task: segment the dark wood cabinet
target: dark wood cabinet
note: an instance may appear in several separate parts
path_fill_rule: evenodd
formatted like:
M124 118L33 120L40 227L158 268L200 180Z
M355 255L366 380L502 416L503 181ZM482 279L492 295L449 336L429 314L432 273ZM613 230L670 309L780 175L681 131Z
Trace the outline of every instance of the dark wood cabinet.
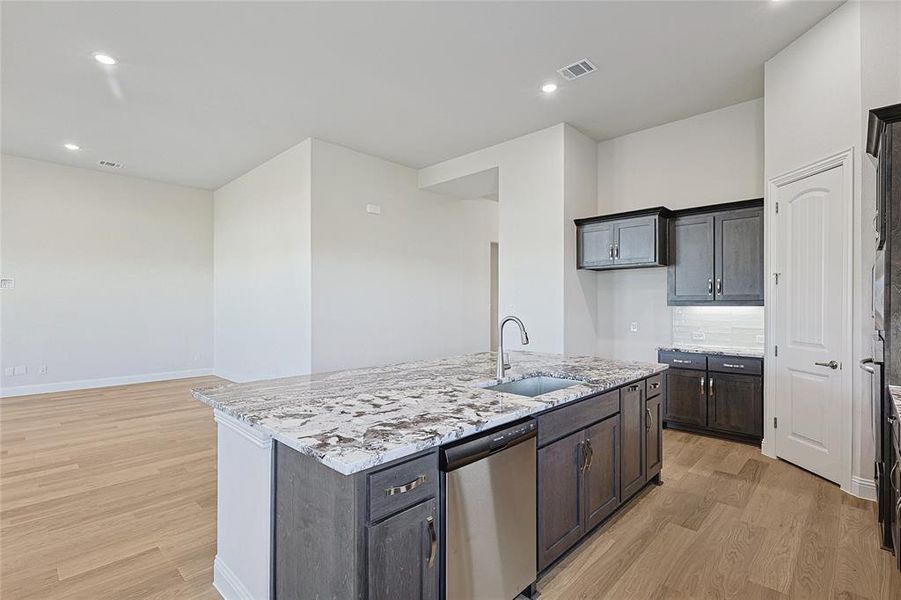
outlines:
M763 271L764 257L763 237L764 233L764 217L762 207L721 213L714 216L715 229L714 236L716 246L714 254L715 272L714 294L716 302L762 304L764 296L764 275Z
M391 600L399 598L414 600L438 600L438 584L437 501L433 499L417 505L368 528L368 581L369 597L373 600Z
M646 441L645 445L646 465L646 480L650 480L659 475L661 471L663 459L662 454L663 447L662 432L663 425L662 402L662 395L657 395L646 400L645 419Z
M623 499L627 499L644 486L646 482L646 467L645 444L646 437L645 420L646 413L644 400L645 382L629 385L621 390L621 411L620 415L622 434L621 457L621 487Z
M614 256L615 222L611 221L592 223L579 227L577 231L578 263L578 268L585 269L599 269L612 267L614 263Z
M650 209L612 215L575 220L577 231L577 267L581 269L603 270L607 269L664 266L668 263L668 218L671 213L667 209L660 207Z
M671 264L668 270L668 304L702 304L714 301L714 216L709 214L678 217L671 221L670 246Z
M663 399L663 419L666 426L712 434L747 441L760 442L763 432L763 360L759 358L695 353L661 350L658 354L658 361L665 364L685 366L689 368L671 368L666 371L666 383Z
M657 217L641 217L617 222L615 229L614 264L621 266L631 265L656 264L657 254Z
M581 430L539 449L537 458L539 519L538 524L538 570L544 569L582 537L583 531L583 497L581 491L582 484L581 479L584 432Z
M762 200L728 204L683 211L670 221L670 234L669 238L671 262L668 271L668 305L722 304L727 305L762 305L764 300L763 248L763 235L764 229Z
M583 482L584 530L587 532L600 523L620 505L619 456L620 437L618 420L614 417L596 424L585 431L585 441L588 445L589 457L583 471Z
M747 435L762 438L762 401L763 397L762 378L758 376L708 372L707 414L708 427L722 431Z
M707 410L706 371L672 368L666 371L666 382L665 421L679 423L688 425L707 426Z

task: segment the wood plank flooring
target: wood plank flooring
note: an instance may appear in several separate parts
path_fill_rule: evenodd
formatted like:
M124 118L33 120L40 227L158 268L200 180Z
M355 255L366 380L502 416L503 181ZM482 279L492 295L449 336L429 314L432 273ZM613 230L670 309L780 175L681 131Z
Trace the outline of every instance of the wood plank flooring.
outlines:
M188 389L218 381L214 378L194 379L5 399L0 400L0 596L5 600L219 598L212 585L212 562L215 554L216 432L210 409L189 397ZM668 430L664 434L664 485L647 490L627 509L559 563L539 584L541 600L573 599L714 598L901 600L901 577L892 567L892 556L878 548L873 504L843 494L837 487L783 462L767 459L754 447Z
M675 599L679 598L901 600L901 574L893 567L894 556L879 549L875 504L846 495L836 486L787 463L762 456L756 447L665 429L663 485L645 490L629 507L554 567L539 583L541 600L600 599Z

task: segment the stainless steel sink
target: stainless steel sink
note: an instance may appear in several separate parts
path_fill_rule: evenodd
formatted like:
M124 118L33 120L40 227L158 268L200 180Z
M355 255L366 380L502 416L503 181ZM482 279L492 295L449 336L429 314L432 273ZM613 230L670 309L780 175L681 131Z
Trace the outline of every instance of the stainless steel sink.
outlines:
M515 394L529 397L533 397L574 386L584 382L576 380L544 376L536 376L518 380L511 382L498 384L489 386L485 386L485 389Z

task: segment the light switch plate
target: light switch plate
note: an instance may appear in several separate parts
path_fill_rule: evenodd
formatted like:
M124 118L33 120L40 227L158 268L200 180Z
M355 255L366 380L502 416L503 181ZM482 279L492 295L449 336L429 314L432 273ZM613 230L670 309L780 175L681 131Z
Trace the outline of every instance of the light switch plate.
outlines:
M381 209L380 205L372 204L366 204L366 213L374 215L381 215Z
M13 375L17 376L22 375L26 375L27 373L27 367L24 365L14 366L14 371Z
M15 283L14 279L8 278L0 279L0 289L15 289Z
M14 367L7 367L5 368L4 369L4 376L9 377L15 376L14 375Z
M634 333L639 331L639 323L636 321L634 321L630 323L630 331Z

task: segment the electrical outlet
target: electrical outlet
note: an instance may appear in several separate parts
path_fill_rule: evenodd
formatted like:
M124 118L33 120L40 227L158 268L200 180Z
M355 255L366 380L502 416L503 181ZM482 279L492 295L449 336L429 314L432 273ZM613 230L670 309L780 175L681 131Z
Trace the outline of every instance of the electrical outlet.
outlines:
M47 373L47 366L45 365L39 365L38 368L38 375L46 375Z
M14 366L14 371L13 375L15 376L26 375L27 373L27 367L24 365Z
M756 342L760 344L761 344L765 343L765 339L764 335L757 335L756 338Z
M706 337L704 332L702 331L696 331L692 332L692 340L695 341L703 341Z
M635 333L639 331L639 323L636 321L634 321L630 323L630 332L631 332Z
M381 215L381 209L380 205L372 204L366 204L366 213L374 215Z

